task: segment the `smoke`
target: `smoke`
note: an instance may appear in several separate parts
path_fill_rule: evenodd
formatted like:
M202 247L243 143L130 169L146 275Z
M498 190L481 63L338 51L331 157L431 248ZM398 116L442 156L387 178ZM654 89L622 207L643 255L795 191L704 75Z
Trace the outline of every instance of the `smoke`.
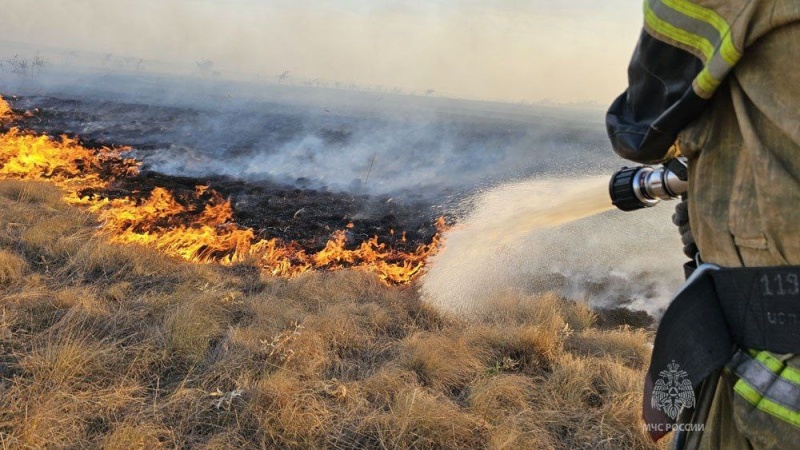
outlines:
M227 0L69 0L6 0L3 4L3 25L0 29L0 40L26 43L49 55L51 62L107 69L117 67L155 72L213 74L232 79L271 79L287 71L290 82L317 80L394 88L421 93L431 90L450 96L517 101L548 98L561 102L598 101L605 104L622 90L626 64L641 24L640 9L634 0L615 0L601 5L587 0L560 2L483 2L458 0L360 1Z
M594 308L626 307L643 310L656 317L660 316L675 290L682 282L681 266L684 261L677 232L671 224L669 204L633 213L624 213L610 209L607 191L608 176L562 179L544 179L508 184L478 195L470 212L462 223L446 234L444 248L431 262L429 271L423 280L423 296L429 302L445 310L468 315L491 310L493 300L504 294L525 295L555 291L567 298L588 302Z
M145 168L172 175L198 177L221 175L249 181L270 181L302 187L378 195L400 195L436 201L483 186L544 173L572 174L593 167L605 167L610 171L618 164L610 153L601 120L602 113L449 100L385 95L381 101L375 101L375 94L282 87L270 93L243 86L223 81L202 83L218 96L206 100L182 94L189 88L167 79L154 86L135 79L123 83L137 92L136 99L114 88L120 82L95 81L54 89L62 97L66 91L79 102L48 97L26 97L15 103L18 109L40 108L55 120L55 129L100 142L133 146L133 156L145 163ZM288 89L293 94L291 100L282 100L279 95Z
M240 123L231 127L214 124L212 130L228 130L224 133L208 132L205 142L195 144L190 150L183 146L160 149L145 156L148 166L164 173L192 176L202 176L213 173L254 181L267 179L307 187L376 194L390 194L412 191L418 196L438 197L452 190L468 189L483 184L539 173L567 170L570 165L587 166L608 156L599 152L601 132L586 132L566 140L564 129L548 130L541 126L500 126L491 123L461 122L433 116L426 121L410 120L376 121L367 119L345 122L332 118L306 118L294 133L277 136L288 131L288 126L275 134L266 132L263 124L247 131ZM228 142L221 142L229 135Z
M610 167L600 108L589 119L550 108L458 102L440 96L521 100L549 98L558 102L607 101L623 89L626 62L638 28L638 8L629 0L615 0L600 7L587 0L486 3L473 0L344 1L236 0L118 0L31 1L9 0L4 4L5 27L0 27L0 61L15 54L36 55L48 61L42 72L16 83L13 76L0 76L0 89L10 94L65 96L83 101L80 117L59 130L107 143L131 145L148 168L169 174L191 176L224 175L253 181L270 180L307 187L375 194L416 193L430 198L540 173L570 173L593 166Z

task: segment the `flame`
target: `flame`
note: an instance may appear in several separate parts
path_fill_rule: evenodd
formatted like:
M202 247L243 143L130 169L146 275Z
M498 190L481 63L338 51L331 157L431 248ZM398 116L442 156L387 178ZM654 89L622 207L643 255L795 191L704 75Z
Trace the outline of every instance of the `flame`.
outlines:
M62 136L60 141L30 133L23 132L15 127L0 136L0 177L8 178L51 181L66 189L71 194L66 198L73 202L79 202L78 192L89 189L99 190L108 187L108 182L121 176L130 176L138 174L139 163L131 159L122 158L121 153L128 149L123 148L117 149L104 148L97 151L90 150L80 145L77 140Z
M0 96L0 123L13 119L13 113L9 104L4 100L2 96Z
M240 226L233 222L234 213L230 202L208 186L197 186L187 199L179 201L173 193L162 187L156 187L146 197L137 199L132 197L112 198L102 194L115 180L138 175L140 163L123 156L128 148L113 148L90 149L84 147L75 139L63 136L58 140L13 128L0 136L0 178L47 180L65 189L65 201L86 207L98 215L102 224L101 230L109 235L112 241L121 244L138 244L154 248L168 255L199 263L216 263L227 265L244 262L252 263L274 276L293 277L310 270L334 270L349 267L376 273L386 284L406 284L422 274L427 258L438 251L441 244L441 233L445 228L444 218L440 218L436 225L439 231L429 244L420 245L415 251L406 252L391 248L374 236L353 249L347 249L347 231L336 231L321 251L309 254L297 242L283 242L277 239L259 239L252 229ZM0 116L4 110L10 111L9 105L0 99ZM404 233L401 241L407 242Z

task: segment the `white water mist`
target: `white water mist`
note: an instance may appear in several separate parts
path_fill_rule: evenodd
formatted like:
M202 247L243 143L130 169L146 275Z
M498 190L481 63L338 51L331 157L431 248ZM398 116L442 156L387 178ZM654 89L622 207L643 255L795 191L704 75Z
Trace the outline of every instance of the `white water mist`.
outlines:
M607 192L608 176L581 178L544 179L508 184L478 195L472 210L459 225L445 235L445 248L432 261L422 287L424 298L441 309L467 315L490 311L494 299L506 294L531 295L552 291L568 298L587 302L594 307L604 308L625 306L659 316L682 279L681 265L684 261L677 232L670 222L673 204L667 203L652 209L627 213L613 210Z

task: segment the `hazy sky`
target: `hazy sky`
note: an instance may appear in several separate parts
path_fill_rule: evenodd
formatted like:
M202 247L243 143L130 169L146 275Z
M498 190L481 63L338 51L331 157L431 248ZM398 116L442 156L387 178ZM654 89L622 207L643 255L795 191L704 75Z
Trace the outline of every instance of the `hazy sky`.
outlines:
M288 70L297 77L387 86L419 91L433 89L445 94L473 98L515 100L595 101L607 103L624 88L627 64L641 26L641 0L345 0L4 0L0 22L0 39L192 65L200 59L211 59L221 73L238 71L269 76Z

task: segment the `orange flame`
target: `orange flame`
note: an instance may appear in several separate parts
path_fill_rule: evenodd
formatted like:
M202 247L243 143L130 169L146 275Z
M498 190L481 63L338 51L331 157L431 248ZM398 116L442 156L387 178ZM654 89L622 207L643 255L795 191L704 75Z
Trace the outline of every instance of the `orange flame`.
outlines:
M108 187L108 180L123 176L137 174L139 163L131 159L123 159L120 154L127 149L114 149L104 148L95 152L80 145L77 140L62 136L61 141L55 141L46 136L39 136L13 128L0 136L0 177L9 178L52 181L71 193L67 199L77 202L77 191L88 189L102 189Z
M65 201L85 206L99 215L103 230L109 234L113 242L149 246L169 255L200 263L218 263L227 265L242 262L249 262L276 276L293 277L312 269L334 270L351 267L375 273L388 284L401 284L410 282L422 273L427 258L436 252L442 243L438 232L430 244L419 246L414 252L404 252L391 248L374 237L352 249L346 249L347 234L343 231L336 231L322 250L314 254L308 254L295 242L282 242L277 239L258 239L253 230L233 223L233 210L230 203L207 186L197 186L193 194L195 201L204 195L212 197L199 211L193 206L182 205L167 188L155 187L147 198L137 200L130 197L113 199L97 194L117 179L137 175L140 162L122 157L127 148L90 150L84 147L76 140L63 136L60 140L12 129L0 136L0 178L49 180L66 190ZM440 218L436 225L439 232L445 228L444 219ZM10 111L7 104L0 99L0 114L4 107Z
M2 96L0 96L0 122L6 121L12 119L13 115L10 105L4 100Z

